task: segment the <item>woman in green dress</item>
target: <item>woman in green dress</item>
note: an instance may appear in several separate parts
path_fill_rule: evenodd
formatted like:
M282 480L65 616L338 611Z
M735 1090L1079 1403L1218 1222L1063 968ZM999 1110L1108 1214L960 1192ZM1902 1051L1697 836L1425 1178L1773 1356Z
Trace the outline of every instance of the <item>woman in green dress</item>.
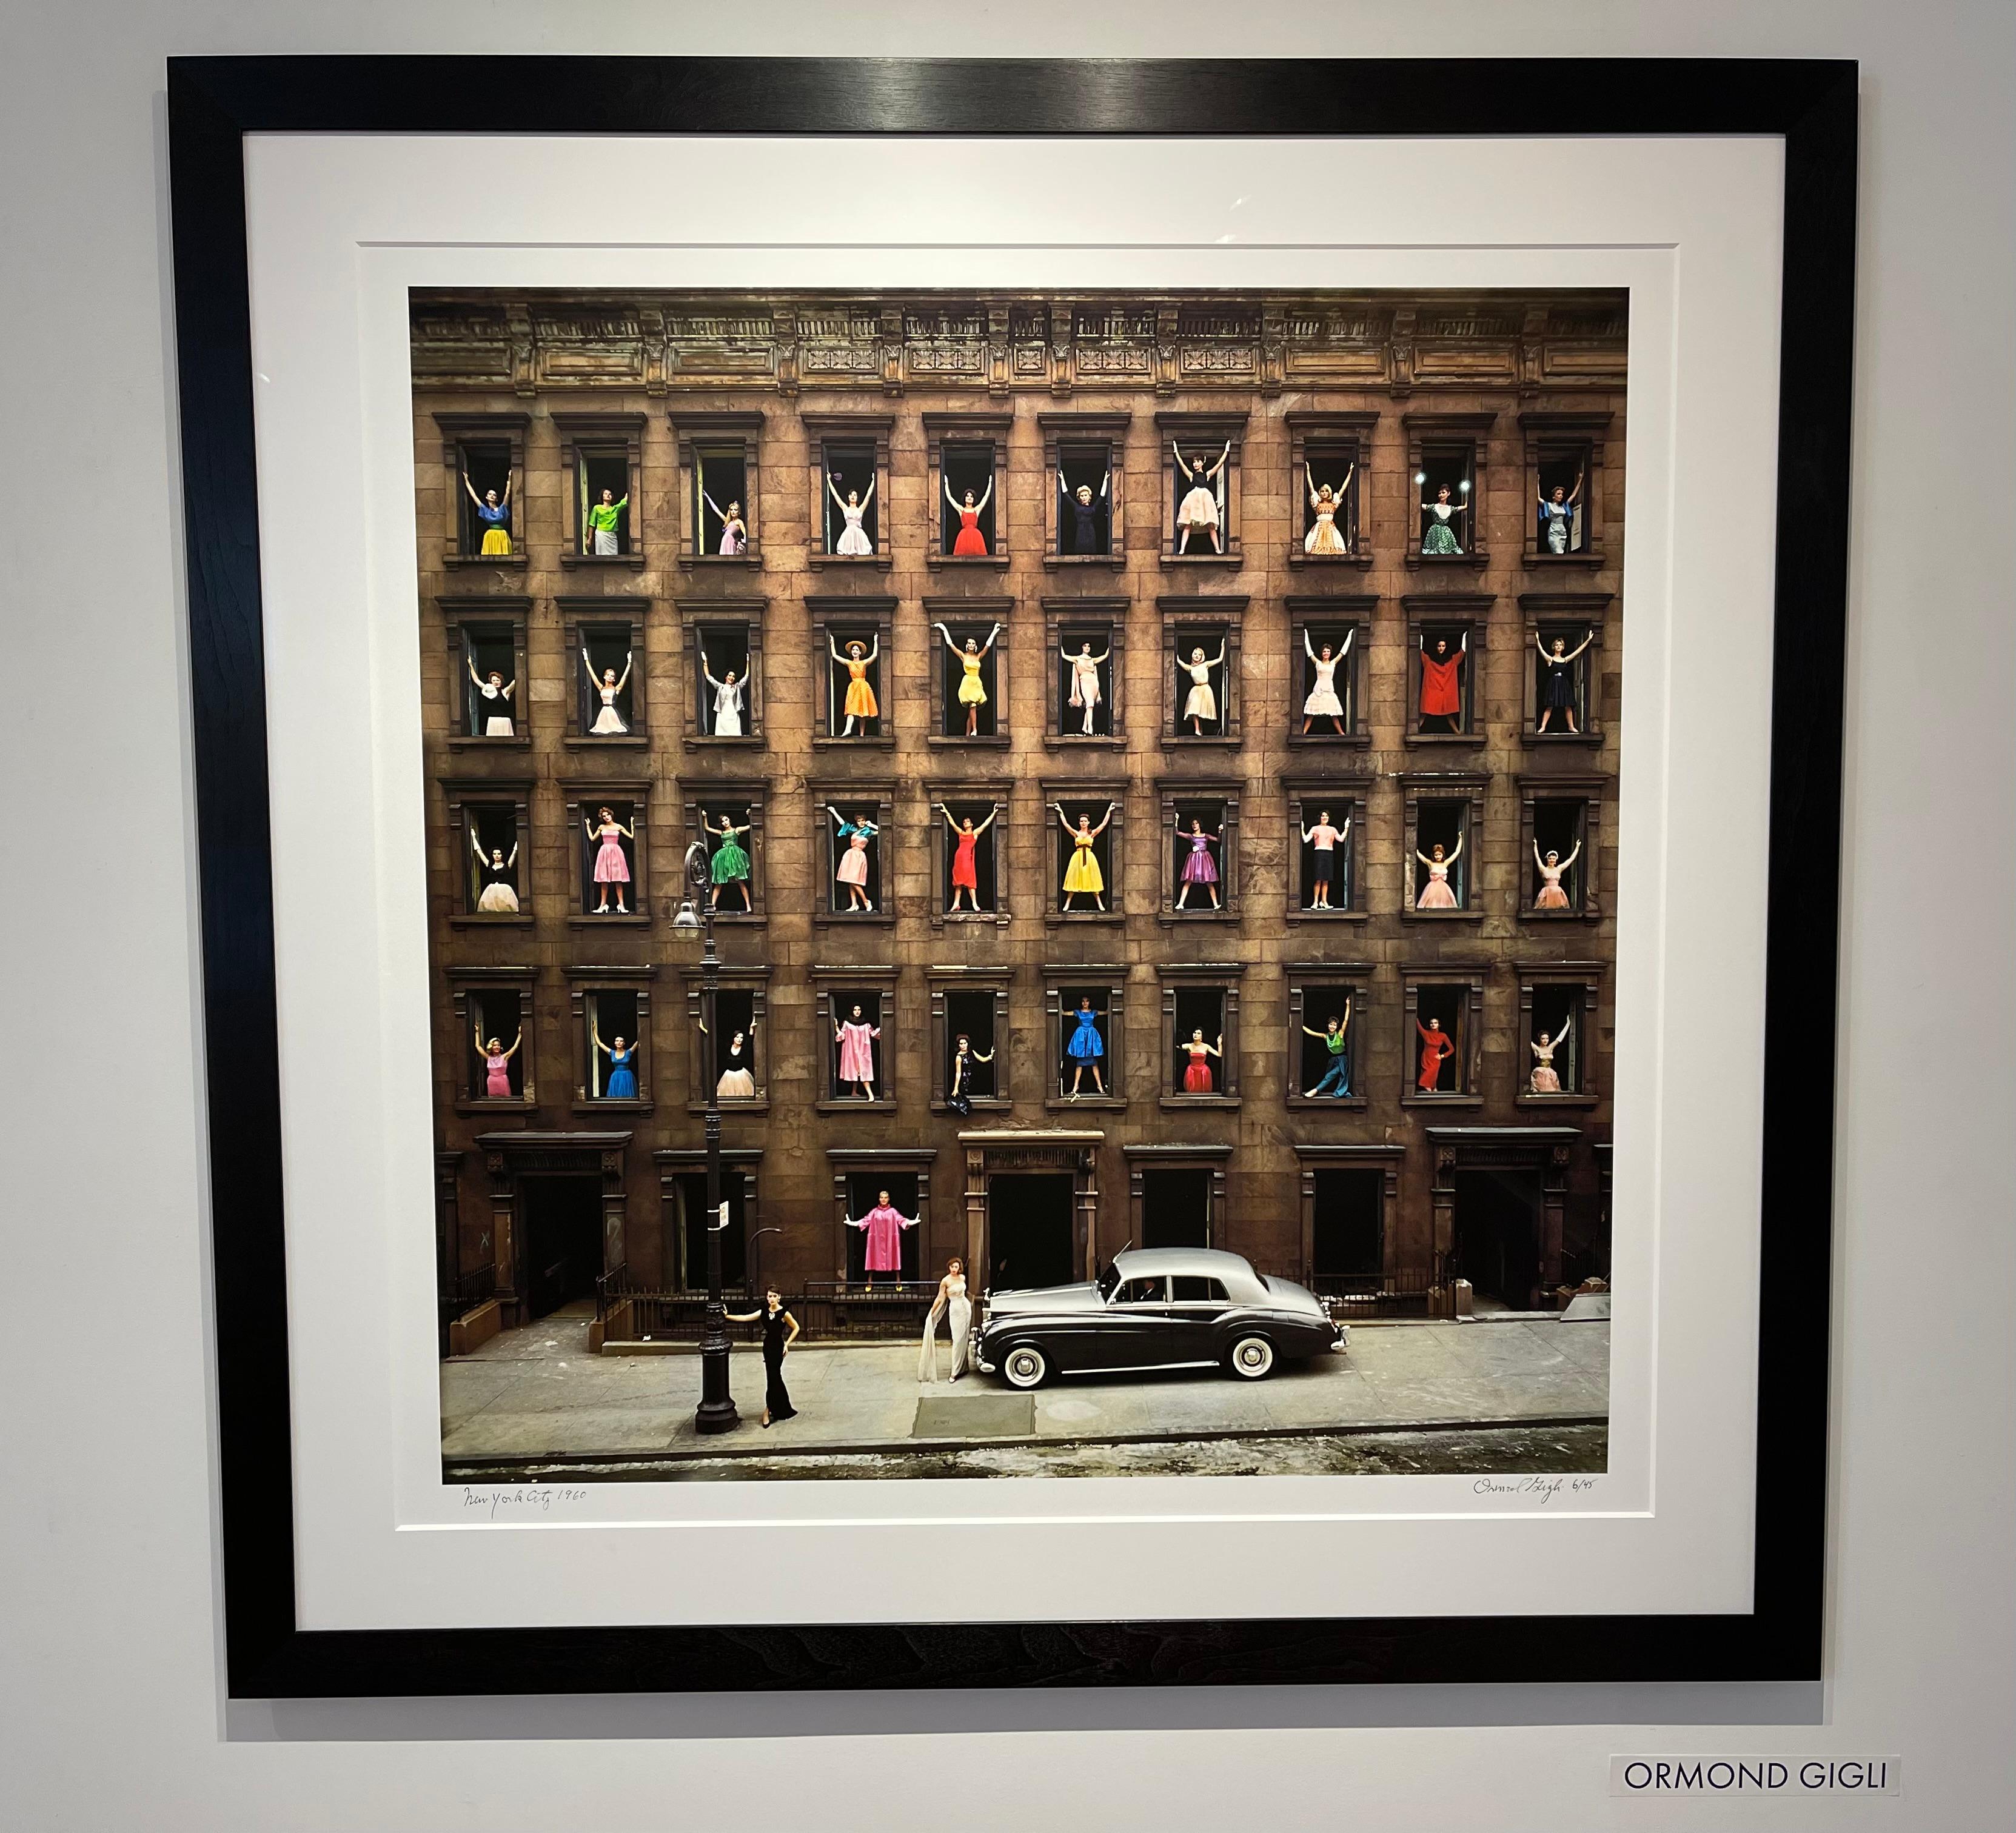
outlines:
M723 888L731 886L739 888L743 898L745 911L754 914L750 889L751 859L739 839L751 831L750 823L737 827L725 815L718 826L711 823L704 810L700 810L703 830L718 840L711 859L711 888L710 908L718 909Z
M1453 524L1467 513L1468 501L1453 501L1449 486L1438 486L1434 501L1423 501L1420 506L1425 519L1419 551L1426 556L1460 556L1464 550L1459 543ZM1469 487L1467 481L1462 487L1467 494Z

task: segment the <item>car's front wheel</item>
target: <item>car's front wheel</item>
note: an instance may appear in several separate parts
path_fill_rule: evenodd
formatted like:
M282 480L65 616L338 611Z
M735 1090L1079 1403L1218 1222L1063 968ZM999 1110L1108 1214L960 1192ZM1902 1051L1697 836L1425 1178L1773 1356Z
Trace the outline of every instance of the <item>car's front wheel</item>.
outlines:
M1265 1378L1272 1371L1276 1360L1273 1346L1267 1337L1256 1334L1244 1336L1235 1341L1227 1357L1228 1365L1233 1374L1248 1381Z
M1009 1350L1002 1363L1002 1373L1010 1386L1023 1391L1033 1390L1042 1385L1049 1375L1049 1366L1044 1353L1033 1345L1022 1344Z

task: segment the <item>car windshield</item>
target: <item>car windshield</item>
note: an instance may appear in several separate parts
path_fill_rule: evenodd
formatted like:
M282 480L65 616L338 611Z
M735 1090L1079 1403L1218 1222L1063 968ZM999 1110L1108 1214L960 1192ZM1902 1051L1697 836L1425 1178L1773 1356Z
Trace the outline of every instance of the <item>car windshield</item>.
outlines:
M1097 1285L1102 1300L1110 1302L1120 1278L1116 1265L1109 1263L1102 1271L1098 1277Z

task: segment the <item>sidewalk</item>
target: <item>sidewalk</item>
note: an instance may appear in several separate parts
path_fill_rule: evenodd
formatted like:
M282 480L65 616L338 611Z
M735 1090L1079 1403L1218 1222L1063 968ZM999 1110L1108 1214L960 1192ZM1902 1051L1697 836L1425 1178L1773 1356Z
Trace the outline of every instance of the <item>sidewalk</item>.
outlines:
M1194 1371L1060 1378L1033 1394L1016 1394L995 1376L919 1383L916 1343L800 1349L787 1357L784 1373L798 1416L766 1431L760 1429L765 1381L760 1353L738 1346L731 1362L731 1384L745 1427L733 1434L702 1439L693 1427L701 1373L698 1355L602 1357L587 1353L585 1320L556 1317L493 1339L475 1355L441 1364L442 1455L455 1459L649 1453L672 1457L935 1450L964 1443L1056 1444L1600 1420L1607 1416L1609 1324L1553 1320L1360 1326L1351 1331L1348 1351L1282 1366L1258 1384Z

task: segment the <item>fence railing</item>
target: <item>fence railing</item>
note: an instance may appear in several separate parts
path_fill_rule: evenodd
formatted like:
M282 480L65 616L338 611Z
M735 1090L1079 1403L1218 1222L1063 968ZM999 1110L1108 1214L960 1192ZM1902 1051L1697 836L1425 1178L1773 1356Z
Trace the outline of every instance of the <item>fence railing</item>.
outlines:
M1334 1316L1347 1321L1380 1317L1428 1315L1434 1310L1438 1291L1426 1271L1407 1271L1393 1274L1359 1274L1316 1273L1298 1267L1265 1267L1258 1270L1303 1285L1327 1302Z
M458 1274L441 1284L437 1292L437 1322L441 1355L448 1355L449 1328L467 1314L495 1296L495 1269L494 1264L488 1264Z
M800 1291L779 1294L806 1338L819 1341L898 1340L917 1335L937 1292L936 1281L866 1285L810 1281ZM601 1341L699 1342L705 1334L707 1296L704 1292L643 1287L626 1267L602 1276L597 1281L596 1313ZM763 1293L744 1289L724 1291L725 1307L731 1313L761 1310ZM730 1338L743 1342L761 1341L761 1324L729 1324Z

